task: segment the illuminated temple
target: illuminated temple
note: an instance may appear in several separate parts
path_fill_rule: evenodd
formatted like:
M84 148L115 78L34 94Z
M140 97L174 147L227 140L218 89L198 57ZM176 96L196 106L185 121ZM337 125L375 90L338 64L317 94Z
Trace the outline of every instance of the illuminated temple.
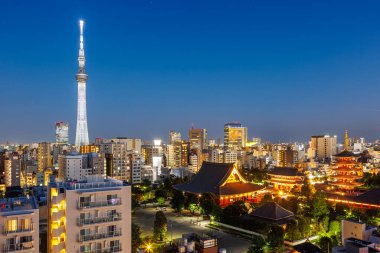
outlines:
M363 169L362 164L358 162L358 155L353 154L352 152L348 151L349 143L348 132L346 129L344 139L344 151L340 153L335 155L335 161L331 167L331 174L330 178L331 180L330 185L342 190L352 191L356 187L364 185L356 180L363 178Z
M363 168L361 164L357 160L358 156L344 149L344 151L340 153L335 155L336 161L332 164L331 169L331 177L330 175L331 180L330 185L339 188L337 189L352 191L356 187L364 185L356 180L361 179L363 175Z
M273 186L274 190L289 192L292 190L300 191L304 180L304 176L305 176L303 173L299 172L297 168L287 167L275 167L275 168L269 171L268 174L271 178L267 181Z
M217 198L221 206L226 206L238 200L241 200L251 202L257 202L259 193L264 187L264 186L259 185L248 182L243 178L233 163L217 163L203 162L202 166L197 174L187 183L175 185L174 188L181 191L199 195L205 193L213 193Z

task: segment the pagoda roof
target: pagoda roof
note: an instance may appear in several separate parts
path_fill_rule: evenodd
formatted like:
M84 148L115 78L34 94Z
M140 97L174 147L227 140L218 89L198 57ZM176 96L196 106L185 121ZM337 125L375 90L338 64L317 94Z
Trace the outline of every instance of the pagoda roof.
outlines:
M294 217L294 213L282 207L281 206L274 202L267 202L258 208L250 214L250 215L254 217L261 218L274 221L276 222L280 220L292 218Z
M349 151L345 150L339 153L334 155L336 157L358 157L358 155L356 155L353 153Z
M276 167L267 173L270 175L279 176L304 176L304 174L300 172L299 172L297 168L289 167Z
M231 195L242 194L251 192L263 189L265 187L254 184L246 182L240 174L235 168L233 163L219 163L203 162L202 166L196 175L188 182L183 184L179 184L174 186L175 189L187 192L191 192L196 194L209 193L213 193L218 196L223 195ZM236 182L226 182L228 179L234 170L240 181Z

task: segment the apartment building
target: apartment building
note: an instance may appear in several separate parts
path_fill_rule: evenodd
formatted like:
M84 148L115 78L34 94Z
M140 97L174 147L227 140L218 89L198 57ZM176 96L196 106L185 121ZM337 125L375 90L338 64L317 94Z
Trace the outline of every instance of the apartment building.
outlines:
M39 253L39 212L38 205L35 198L20 197L16 198L0 199L0 224L1 228L0 237L0 246L3 252L18 252Z
M115 252L120 252L131 253L131 187L124 185L122 181L111 178L105 178L100 175L92 175L87 177L86 181L80 182L51 182L48 187L48 207L49 211L48 220L48 252L84 253L92 252L96 253Z

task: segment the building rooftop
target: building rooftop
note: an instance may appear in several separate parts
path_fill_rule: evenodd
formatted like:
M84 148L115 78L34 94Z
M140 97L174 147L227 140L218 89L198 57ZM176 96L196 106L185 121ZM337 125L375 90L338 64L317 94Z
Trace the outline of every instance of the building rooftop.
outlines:
M304 176L304 174L300 172L299 172L297 168L289 167L276 167L274 168L268 172L269 175L282 176Z
M36 199L33 197L19 197L15 198L8 198L0 199L0 213L26 211L34 209L38 209L38 205Z
M292 248L298 252L303 253L322 253L322 250L320 248L313 244L307 241L306 242L296 245Z
M107 177L105 178L101 175L90 175L86 177L86 180L82 181L67 181L54 183L54 182L51 184L55 185L60 188L64 188L68 190L80 190L95 189L110 188L119 187L124 185L123 181L114 179L115 178Z
M357 157L360 155L356 155L353 153L349 151L345 150L339 153L334 155L336 157Z

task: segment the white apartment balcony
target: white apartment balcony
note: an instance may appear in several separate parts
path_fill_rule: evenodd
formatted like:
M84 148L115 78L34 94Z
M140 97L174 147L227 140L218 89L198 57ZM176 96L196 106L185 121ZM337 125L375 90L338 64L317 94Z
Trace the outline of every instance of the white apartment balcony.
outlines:
M80 242L96 240L108 238L111 238L121 236L121 229L116 229L118 230L102 233L96 233L84 235L79 235L78 237L78 241Z
M60 241L59 244L55 245L53 245L53 251L55 252L59 252L63 249L65 249L65 243L64 241Z
M77 208L80 209L97 208L101 207L114 206L121 205L121 198L114 198L116 199L112 199L104 201L85 202L78 202Z
M61 226L52 230L52 236L55 237L60 237L61 234L65 232L65 227L63 226Z
M6 235L10 235L16 233L18 234L23 233L29 233L34 231L34 223L31 223L30 225L26 227L22 226L19 226L15 229L10 229L6 227L4 227L3 234Z
M99 249L95 249L89 250L79 251L79 253L108 253L121 252L122 250L121 244L117 246L107 248Z
M86 218L84 219L78 218L77 223L79 226L96 224L101 223L115 222L118 221L122 220L122 218L121 213L115 213L117 214L103 217L96 217Z
M3 252L21 252L19 253L26 252L33 252L34 248L34 242L32 239L32 241L20 243L14 244L5 244L4 247Z
M60 210L57 212L53 212L52 215L52 220L55 221L59 220L60 219L65 216L65 210Z

